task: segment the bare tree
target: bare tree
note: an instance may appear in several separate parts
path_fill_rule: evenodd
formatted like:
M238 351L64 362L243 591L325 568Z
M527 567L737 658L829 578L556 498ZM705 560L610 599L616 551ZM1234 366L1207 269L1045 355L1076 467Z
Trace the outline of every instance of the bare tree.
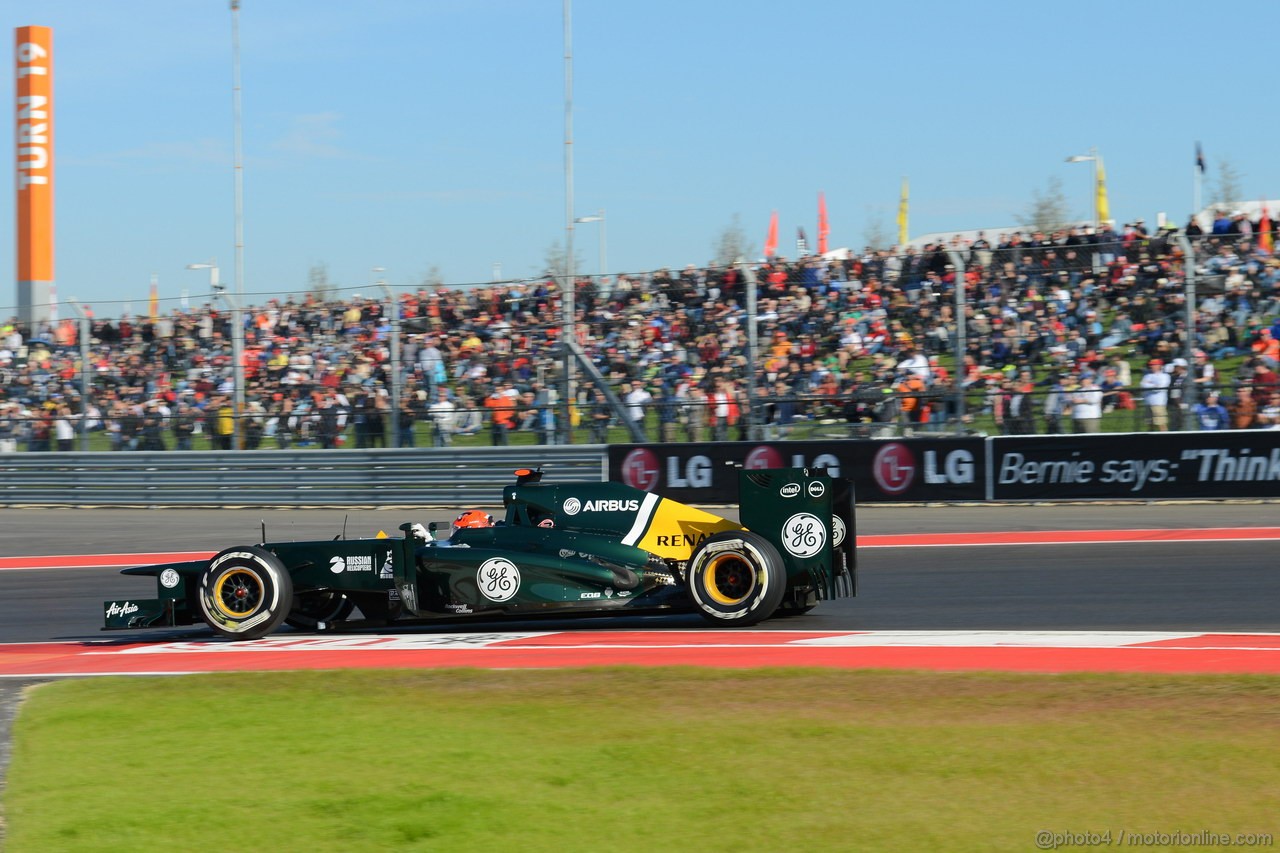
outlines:
M419 278L418 289L432 290L440 288L444 285L444 279L442 273L437 265L431 265Z
M736 213L732 216L730 223L721 233L712 247L714 261L717 265L728 266L740 260L750 260L757 255L742 226L741 216Z
M544 268L539 274L560 278L566 275L568 255L564 245L557 239L547 247L544 253ZM575 246L574 259L575 276L581 274L586 267Z
M887 222L885 208L881 206L873 207L867 206L868 217L863 229L863 236L866 246L877 250L888 247L893 243L892 232Z
M1068 206L1061 179L1055 176L1050 178L1045 193L1034 189L1031 203L1018 217L1019 223L1036 231L1051 232L1069 224Z
M308 275L308 290L321 302L328 302L333 296L336 289L329 277L327 262L318 262L310 267Z
M1243 201L1244 193L1242 186L1243 175L1236 169L1228 158L1223 157L1218 160L1218 169L1216 179L1214 183L1210 203L1214 205L1229 205Z

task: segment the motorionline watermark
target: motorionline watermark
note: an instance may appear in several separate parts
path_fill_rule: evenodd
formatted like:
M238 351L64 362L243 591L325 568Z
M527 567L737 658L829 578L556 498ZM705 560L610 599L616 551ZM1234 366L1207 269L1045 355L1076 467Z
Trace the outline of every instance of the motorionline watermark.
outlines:
M1038 849L1053 850L1075 847L1123 846L1134 847L1205 847L1209 846L1228 847L1274 847L1274 833L1235 833L1204 830L1190 831L1178 830L1166 832L1145 832L1122 829L1117 831L1063 831L1041 830L1036 833L1035 842Z

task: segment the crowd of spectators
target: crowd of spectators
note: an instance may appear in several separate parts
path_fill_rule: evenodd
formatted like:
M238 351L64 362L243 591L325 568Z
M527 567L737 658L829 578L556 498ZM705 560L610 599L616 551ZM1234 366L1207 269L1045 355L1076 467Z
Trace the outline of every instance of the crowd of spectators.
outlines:
M1280 428L1280 264L1266 244L1276 226L1223 213L1207 234L1194 225L1149 231L1140 219L1119 229L1079 227L976 236L902 251L868 249L841 257L776 258L754 265L715 265L575 281L575 335L621 405L617 410L600 388L583 382L572 406L562 405L561 292L554 278L462 288L423 288L398 298L401 323L400 399L392 399L391 324L383 303L367 298L274 297L245 313L245 408L239 423L244 447L377 447L428 441L444 445L465 434L503 445L517 431L549 444L564 434L566 412L577 441L603 441L620 418L630 419L650 440L689 441L783 435L800 420L822 418L854 426L950 430L987 418L1003 433L1095 431L1111 412L1134 411L1135 423L1150 429ZM86 395L76 323L66 320L29 330L14 320L0 327L0 451L74 449L78 429L105 433L113 449L231 448L235 425L230 312L210 303L149 318L119 317L93 320ZM1194 242L1200 294L1188 348L1183 234ZM757 298L757 352L749 350L747 294L754 281ZM958 352L955 287L965 287L964 352Z

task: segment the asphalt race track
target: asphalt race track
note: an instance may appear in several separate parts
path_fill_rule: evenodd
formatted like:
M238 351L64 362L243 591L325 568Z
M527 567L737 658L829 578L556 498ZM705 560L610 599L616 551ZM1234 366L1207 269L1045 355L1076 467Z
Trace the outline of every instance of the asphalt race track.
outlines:
M687 666L823 666L1047 672L1241 672L1280 675L1280 504L1245 502L1226 504L866 507L859 513L858 530L865 543L907 533L907 545L859 548L859 597L823 602L805 617L768 621L753 631L715 631L697 615L484 624L451 622L379 636L374 631L320 636L282 632L254 643L218 643L203 626L163 631L101 632L103 599L154 596L152 580L122 577L116 568L70 568L87 562L76 555L215 550L259 540L263 520L270 540L323 538L393 533L403 521L449 520L442 512L298 510L257 511L0 509L0 645L0 662L0 785L8 764L10 724L24 686L60 675L127 674L353 667L682 665ZM1206 529L1267 528L1267 540L1082 542L1088 531L1189 531ZM1007 533L1066 530L1051 543L930 547L922 543L930 534ZM4 569L6 558L67 555L40 569Z
M804 618L768 621L761 628L812 631L866 631L871 630L1280 632L1280 540L1259 541L1024 544L953 547L881 547L861 549L858 598L824 602ZM382 529L394 535L403 521L447 520L443 511L5 509L0 511L0 557L213 550L259 541L262 520L270 540L332 538L346 530L350 537L369 536ZM926 533L1274 527L1280 524L1280 505L1254 502L1223 504L865 507L859 513L859 535ZM203 627L164 632L99 632L103 599L152 596L150 580L122 577L115 568L58 568L0 571L0 644L76 640L153 640L211 636ZM645 628L699 629L706 625L697 615L500 623L504 630L575 630ZM439 630L476 630L497 626L454 622Z

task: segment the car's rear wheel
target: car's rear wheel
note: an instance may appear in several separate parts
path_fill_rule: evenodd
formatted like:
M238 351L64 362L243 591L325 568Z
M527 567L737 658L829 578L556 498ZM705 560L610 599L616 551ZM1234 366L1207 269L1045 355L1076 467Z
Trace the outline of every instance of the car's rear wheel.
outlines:
M342 593L331 590L320 590L301 593L295 593L290 611L284 622L290 626L303 631L314 631L322 624L326 625L347 620L354 610L355 604Z
M753 625L771 616L782 601L786 588L785 566L776 548L762 536L748 531L726 531L712 536L701 543L690 558L687 574L690 594L700 613L709 621L744 626Z
M271 633L288 617L293 599L292 579L282 563L274 554L259 546L245 546L228 549L215 556L201 575L197 599L203 619L218 634L233 639L256 639Z

